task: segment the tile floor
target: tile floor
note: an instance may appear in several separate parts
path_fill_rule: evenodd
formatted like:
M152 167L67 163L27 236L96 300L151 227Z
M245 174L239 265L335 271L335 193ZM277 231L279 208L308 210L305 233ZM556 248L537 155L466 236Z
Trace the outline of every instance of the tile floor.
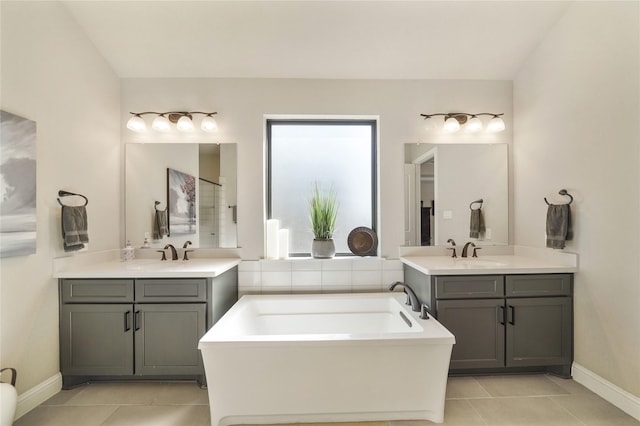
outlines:
M639 422L575 382L546 375L454 377L448 381L445 420L445 425L528 425L599 425L604 426L627 425L640 425ZM89 426L93 425L120 426L128 425L181 426L209 425L209 411L207 393L192 383L96 383L61 392L18 420L14 426L74 426ZM387 422L369 422L357 426L429 426L432 422L420 421ZM332 426L354 426L342 422Z

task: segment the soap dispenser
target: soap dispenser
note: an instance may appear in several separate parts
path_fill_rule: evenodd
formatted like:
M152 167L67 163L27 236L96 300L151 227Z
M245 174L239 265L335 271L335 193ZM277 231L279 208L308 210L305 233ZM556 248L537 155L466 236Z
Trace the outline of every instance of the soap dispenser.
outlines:
M132 246L130 241L128 240L125 247L122 250L122 261L128 262L134 260L134 249Z
M142 248L150 248L149 235L148 231L147 233L146 231L144 234L144 239L143 243Z

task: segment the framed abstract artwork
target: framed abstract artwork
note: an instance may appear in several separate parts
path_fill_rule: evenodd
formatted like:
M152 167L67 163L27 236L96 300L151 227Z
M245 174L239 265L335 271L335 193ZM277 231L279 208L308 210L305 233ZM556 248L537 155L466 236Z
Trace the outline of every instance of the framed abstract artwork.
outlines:
M192 234L196 234L196 181L195 177L167 167L167 187L169 236Z
M0 257L6 257L28 255L36 252L36 122L16 115L0 110Z

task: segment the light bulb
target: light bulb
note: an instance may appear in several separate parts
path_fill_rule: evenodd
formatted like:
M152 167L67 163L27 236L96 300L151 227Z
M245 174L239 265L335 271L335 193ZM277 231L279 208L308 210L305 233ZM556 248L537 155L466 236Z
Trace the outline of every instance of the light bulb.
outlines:
M490 121L487 126L487 131L490 132L500 132L504 130L505 130L505 124L503 120L498 116L494 116Z
M146 125L144 121L140 116L141 115L135 115L129 119L127 123L127 128L132 131L138 132L142 132L146 130Z
M163 115L160 115L154 119L152 123L152 128L157 131L164 132L168 131L171 129L171 125L168 119Z
M461 127L459 122L458 121L455 117L450 117L445 120L443 127L443 130L447 132L456 132L461 129L459 128Z
M194 126L192 121L188 116L184 115L178 120L178 121L176 125L178 130L181 131L186 131L184 132L192 131L194 130Z
M203 119L201 123L201 129L206 132L215 132L218 130L218 126L216 120L210 115L206 115Z
M436 129L436 120L432 117L426 117L424 121L424 129L427 131L432 131Z
M465 124L464 128L466 132L477 132L481 130L482 128L482 123L480 119L476 116L472 116L472 118Z

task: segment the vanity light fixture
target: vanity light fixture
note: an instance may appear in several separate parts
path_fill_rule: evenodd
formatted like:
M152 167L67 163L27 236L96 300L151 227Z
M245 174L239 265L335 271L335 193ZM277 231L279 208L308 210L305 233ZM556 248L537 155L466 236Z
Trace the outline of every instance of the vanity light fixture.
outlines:
M443 126L443 130L450 133L456 132L461 129L461 124L455 117L451 116L447 118L446 119ZM466 122L466 118L465 116L465 120Z
M146 130L146 125L144 121L139 114L134 114L134 116L129 119L127 123L127 128L130 130L137 132L142 132Z
M203 119L201 123L201 129L206 132L215 132L218 130L218 126L216 120L211 116L216 113L211 113L213 114L207 114Z
M176 125L177 130L185 132L189 132L194 130L194 127L192 119L190 114L185 114L180 117L177 122Z
M164 114L161 114L155 118L152 123L152 129L157 130L155 131L165 132L170 130L171 129L171 125L170 120L166 118Z
M127 129L137 132L144 132L147 128L146 124L142 116L151 114L156 115L151 126L153 130L161 132L166 132L170 130L173 123L177 130L183 132L190 132L194 130L193 116L197 114L205 115L200 125L202 130L209 133L216 132L218 129L217 123L213 117L218 112L184 111L180 111L158 112L149 111L140 113L130 112L132 116L127 123Z
M469 113L435 113L433 114L419 114L425 119L425 130L432 130L436 128L434 116L443 116L445 119L442 129L446 132L452 133L458 131L462 128L464 131L472 133L479 132L483 127L482 123L478 116L484 115L493 116L487 125L486 132L502 132L505 128L505 123L501 117L505 113L477 113L473 114Z

